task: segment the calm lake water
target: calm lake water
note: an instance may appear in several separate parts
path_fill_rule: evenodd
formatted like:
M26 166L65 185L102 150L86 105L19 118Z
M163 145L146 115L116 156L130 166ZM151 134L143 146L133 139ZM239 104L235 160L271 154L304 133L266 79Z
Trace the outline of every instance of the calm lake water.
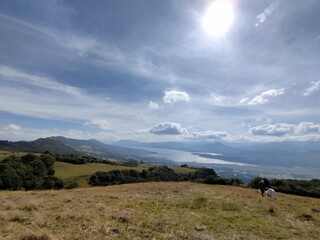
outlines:
M151 148L142 148L149 151L155 152L155 154L150 154L151 156L164 158L177 162L191 162L209 164L233 165L240 166L255 166L253 165L238 162L226 161L218 159L201 157L195 154L207 154L213 156L217 156L221 154L211 153L202 153L204 152L194 154L190 152L186 152L184 151L167 149Z
M231 171L235 173L234 176L240 175L259 176L282 179L280 178L301 179L320 179L320 169L315 168L293 167L264 166L248 164L238 162L226 161L218 159L201 157L190 152L181 151L177 150L166 149L152 148L140 148L142 149L154 152L154 154L150 154L150 156L163 158L174 161L178 163L187 163L191 162L195 163L204 164L204 166L214 167L215 170L222 171ZM204 153L209 155L214 156L220 155L215 153Z

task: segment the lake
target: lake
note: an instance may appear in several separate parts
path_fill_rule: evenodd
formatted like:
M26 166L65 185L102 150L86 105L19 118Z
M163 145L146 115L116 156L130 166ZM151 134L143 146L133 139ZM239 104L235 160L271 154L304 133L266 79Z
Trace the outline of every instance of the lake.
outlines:
M217 159L211 158L220 154L212 153L205 153L201 152L194 153L177 150L154 148L140 148L146 150L153 152L149 157L155 157L164 158L168 160L171 160L177 163L186 163L191 166L204 167L211 167L215 169L221 176L228 177L238 177L243 179L246 183L255 176L260 176L269 178L286 179L320 179L320 171L318 168L302 167L287 167L271 166L267 166L248 164L243 163L234 161L228 161ZM195 154L206 154L211 156L209 158L201 157Z
M237 162L229 161L211 158L207 158L196 155L199 154L206 154L212 156L218 156L222 154L210 153L197 152L195 153L187 152L179 150L164 149L156 148L141 148L145 150L152 151L153 153L149 156L165 158L179 163L187 163L189 162L209 164L233 165L238 166L256 166L254 165Z

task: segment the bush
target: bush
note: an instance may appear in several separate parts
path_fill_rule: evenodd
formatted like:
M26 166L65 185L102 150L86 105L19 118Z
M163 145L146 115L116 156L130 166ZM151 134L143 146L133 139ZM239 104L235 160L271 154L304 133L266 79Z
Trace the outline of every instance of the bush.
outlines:
M63 187L63 183L60 179L53 176L54 172L53 166L54 164L54 158L49 155L44 155L38 156L34 154L27 154L19 158L19 157L13 155L3 160L0 164L0 189L7 189L12 190L23 189L27 190L38 189L59 189Z
M64 188L67 189L71 189L78 188L79 186L77 182L72 180L66 180L68 181L64 181Z

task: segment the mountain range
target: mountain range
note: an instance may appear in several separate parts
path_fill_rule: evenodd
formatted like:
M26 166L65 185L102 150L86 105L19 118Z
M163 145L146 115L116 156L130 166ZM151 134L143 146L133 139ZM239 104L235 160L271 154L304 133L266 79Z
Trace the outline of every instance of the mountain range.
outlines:
M150 153L149 151L113 145L105 144L96 140L92 139L88 140L82 140L67 138L60 136L55 137L41 138L34 141L21 141L13 142L2 140L0 142L0 150L12 151L29 152L33 152L42 153L46 151L53 153L65 154L82 155L89 155L99 157L119 157L123 158L138 157L142 157Z
M314 142L310 141L306 142L279 142L257 143L231 143L209 142L158 142L148 143L129 140L123 140L113 143L117 145L130 147L149 148L156 148L176 150L191 152L202 157L218 159L229 161L260 165L271 166L294 167L315 167L320 168L320 142ZM214 153L220 155L213 155L209 153Z
M0 142L0 150L27 152L37 152L42 153L46 151L54 153L80 155L89 155L97 157L107 157L142 160L148 162L172 165L175 163L175 159L168 159L157 156L156 149L178 150L192 153L205 158L211 158L243 163L267 166L294 167L309 167L320 168L320 142L288 142L266 143L232 143L210 142L141 142L129 140L123 140L110 144L106 144L93 139L89 140L79 140L58 136L56 137L40 138L34 141L21 141L13 142L2 140ZM212 153L219 154L214 156Z

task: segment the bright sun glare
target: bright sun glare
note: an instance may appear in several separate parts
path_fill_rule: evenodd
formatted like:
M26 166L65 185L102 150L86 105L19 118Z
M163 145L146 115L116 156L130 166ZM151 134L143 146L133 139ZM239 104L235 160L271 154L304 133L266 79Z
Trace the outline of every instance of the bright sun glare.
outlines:
M224 35L232 25L234 18L233 8L232 3L228 0L216 0L210 5L205 14L202 20L202 26L206 32L210 35L214 37L219 37Z

